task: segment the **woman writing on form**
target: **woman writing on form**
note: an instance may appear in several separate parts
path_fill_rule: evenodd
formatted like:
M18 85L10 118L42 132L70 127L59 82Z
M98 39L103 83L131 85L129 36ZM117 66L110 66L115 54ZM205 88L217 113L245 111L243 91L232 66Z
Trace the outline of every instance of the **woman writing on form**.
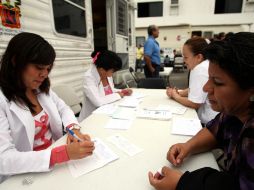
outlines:
M11 39L1 60L0 75L0 183L10 175L32 172L42 172L49 171L52 166L70 160L83 158L92 154L94 149L94 145L89 136L80 133L78 123L73 113L70 109L50 88L50 83L48 75L52 68L55 58L55 52L52 46L40 36L32 33L20 33ZM79 142L70 135L68 135L67 144L50 149L49 146L63 135L62 130L62 125L69 129L74 131L75 135L83 142Z
M85 74L84 81L84 94L86 98L85 104L82 108L81 113L80 111L79 121L81 121L87 117L97 108L105 104L111 103L118 100L127 95L131 95L133 90L129 89L119 90L114 88L113 78L112 77L113 73L121 69L122 65L122 62L119 56L115 53L111 51L106 50L104 51L95 51L92 53L93 63Z
M211 109L211 107L207 97L207 93L203 91L203 85L207 82L208 78L208 64L209 64L208 60L205 60L202 54L203 49L209 45L204 38L196 37L190 39L186 41L183 47L183 51L184 61L190 71L189 88L182 90L178 90L175 88L168 88L166 92L168 96L183 105L197 110L199 118L202 124L206 124L209 121L214 118L217 113Z

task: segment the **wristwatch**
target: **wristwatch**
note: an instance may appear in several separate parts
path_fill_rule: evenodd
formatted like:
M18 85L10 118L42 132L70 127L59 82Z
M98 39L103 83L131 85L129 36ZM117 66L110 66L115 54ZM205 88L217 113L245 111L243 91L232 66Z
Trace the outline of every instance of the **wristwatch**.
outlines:
M80 130L81 128L78 124L74 124L70 127L69 128L70 130L77 129L75 130Z

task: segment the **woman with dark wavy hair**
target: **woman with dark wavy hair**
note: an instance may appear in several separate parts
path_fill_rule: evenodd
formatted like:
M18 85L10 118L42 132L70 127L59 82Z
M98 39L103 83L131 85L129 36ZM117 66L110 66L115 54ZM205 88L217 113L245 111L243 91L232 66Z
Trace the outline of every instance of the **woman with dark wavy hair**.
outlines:
M20 33L11 39L1 60L0 75L0 170L0 183L10 175L31 172L42 172L49 171L52 166L69 160L82 158L92 154L94 149L94 145L89 136L80 133L78 128L78 123L73 113L70 109L54 92L50 90L50 81L48 77L49 73L52 69L55 58L55 51L51 45L39 35L31 33ZM51 144L63 135L62 130L62 125L73 130L84 142L79 142L69 135L67 139L67 145L56 147L52 149L48 148Z
M206 48L204 53L206 58L210 61L209 68L209 79L203 88L208 94L208 98L211 104L212 109L220 113L212 120L195 136L185 143L179 143L170 147L166 158L175 166L179 166L187 156L216 148L220 148L224 150L225 165L223 171L218 171L211 168L202 168L195 171L183 173L179 171L165 167L161 170L164 176L161 180L159 174L155 174L149 173L150 183L158 190L186 190L223 190L227 189L234 190L254 190L254 60L254 33L244 32L240 32L232 35L221 41L214 41Z

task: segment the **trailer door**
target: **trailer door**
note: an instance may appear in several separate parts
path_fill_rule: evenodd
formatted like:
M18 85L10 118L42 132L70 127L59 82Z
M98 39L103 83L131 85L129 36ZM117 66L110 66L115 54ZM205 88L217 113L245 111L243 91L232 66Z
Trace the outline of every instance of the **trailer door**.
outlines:
M116 52L121 58L123 62L123 68L128 68L128 1L126 0L107 0L106 4L107 12L106 10L107 20L107 35L108 49Z

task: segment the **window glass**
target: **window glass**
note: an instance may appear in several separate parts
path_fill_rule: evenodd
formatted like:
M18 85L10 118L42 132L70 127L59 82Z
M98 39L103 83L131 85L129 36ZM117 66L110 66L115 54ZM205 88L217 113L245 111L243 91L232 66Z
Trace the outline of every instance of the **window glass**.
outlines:
M163 2L151 2L147 3L138 3L138 17L158 17L163 16Z
M70 35L81 37L86 37L87 34L86 27L85 9L78 6L80 6L84 7L84 0L72 0L73 3L69 3L68 1L60 0L52 0L54 18L55 30L59 33ZM78 4L73 4L75 2Z

